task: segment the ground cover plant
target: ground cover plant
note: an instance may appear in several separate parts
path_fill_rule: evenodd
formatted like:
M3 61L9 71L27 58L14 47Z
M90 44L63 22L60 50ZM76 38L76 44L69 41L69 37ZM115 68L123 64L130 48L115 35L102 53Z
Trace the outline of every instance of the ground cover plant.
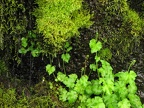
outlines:
M101 59L101 57L97 54L102 48L102 43L96 39L91 39L89 45L92 54L95 54L95 62L89 66L91 70L92 71L98 74L98 79L96 79L90 80L88 75L84 74L78 78L77 74L73 74L67 75L63 72L59 72L57 73L57 77L54 81L64 83L65 87L60 86L59 91L59 99L63 101L67 101L70 104L75 104L78 100L79 105L76 107L81 108L144 108L144 106L141 102L139 96L135 93L137 93L137 87L135 81L137 75L136 74L133 70L130 70L130 67L134 64L134 60L130 65L128 70L126 71L122 71L115 74L114 75L113 70L110 64L105 60ZM46 71L50 74L52 74L55 70L53 71Z

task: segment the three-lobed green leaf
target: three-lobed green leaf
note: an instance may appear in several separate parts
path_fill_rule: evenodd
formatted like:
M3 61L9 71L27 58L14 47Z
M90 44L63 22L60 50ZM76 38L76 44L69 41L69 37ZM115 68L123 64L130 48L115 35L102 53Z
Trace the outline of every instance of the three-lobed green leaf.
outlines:
M46 67L46 70L50 76L55 70L55 66L53 66L50 64L49 63Z
M91 49L91 53L95 53L101 49L102 48L102 44L99 40L98 42L94 39L90 40L90 41L89 45Z
M64 62L68 63L70 59L70 57L71 57L69 53L65 53L67 54L62 54L62 56L61 57Z

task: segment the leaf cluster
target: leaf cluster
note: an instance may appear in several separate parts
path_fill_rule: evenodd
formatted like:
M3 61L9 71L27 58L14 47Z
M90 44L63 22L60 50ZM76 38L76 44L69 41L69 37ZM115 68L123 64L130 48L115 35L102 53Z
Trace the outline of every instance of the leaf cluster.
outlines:
M62 54L61 57L64 62L68 63L70 59L70 57L71 57L69 53L72 49L72 47L71 47L69 42L66 42L65 46L63 47L65 48L64 51L65 53Z
M36 44L36 34L31 31L29 31L27 36L26 37L22 37L21 40L21 44L22 48L19 49L19 53L25 54L29 51L30 51L33 57L38 57L41 52L41 48L39 44Z
M98 73L98 79L89 80L89 77L86 75L82 75L79 79L76 74L71 74L67 76L67 75L60 72L57 73L57 77L55 80L63 83L66 87L67 88L60 87L59 92L60 92L59 99L63 101L66 101L71 104L78 102L79 104L78 108L143 108L144 106L141 102L140 99L136 93L137 91L137 87L135 81L136 76L137 76L135 72L131 70L130 71L120 72L113 74L113 69L110 64L106 61L100 58L97 54L102 48L102 44L101 42L94 39L92 39L89 44L91 51L91 53L96 54L95 57L95 63L94 63L90 65L90 69L94 72Z

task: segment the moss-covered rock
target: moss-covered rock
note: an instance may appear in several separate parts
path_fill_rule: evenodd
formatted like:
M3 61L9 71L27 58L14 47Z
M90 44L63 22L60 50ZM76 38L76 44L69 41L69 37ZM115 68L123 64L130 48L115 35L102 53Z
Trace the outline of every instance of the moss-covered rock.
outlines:
M50 46L45 50L49 50L49 53L57 52L62 48L63 44L67 41L72 37L73 37L77 35L78 37L79 33L78 29L84 27L90 27L91 24L92 26L92 22L90 20L91 16L88 11L86 6L83 6L83 0L36 0L37 5L38 3L38 8L36 8L34 12L34 16L36 17L36 21L37 27L38 32L42 34L44 36L42 36L44 44L44 46Z
M139 45L141 39L143 34L144 34L143 29L144 25L144 21L139 15L139 14L132 9L130 7L127 1L128 0L112 0L110 1L106 0L102 0L100 1L95 1L95 8L92 9L94 9L95 17L94 22L95 20L95 25L93 26L96 26L97 30L99 33L100 34L99 39L103 40L103 41L108 48L110 48L113 53L113 56L122 60L122 61L131 54L133 53L133 49L134 47Z

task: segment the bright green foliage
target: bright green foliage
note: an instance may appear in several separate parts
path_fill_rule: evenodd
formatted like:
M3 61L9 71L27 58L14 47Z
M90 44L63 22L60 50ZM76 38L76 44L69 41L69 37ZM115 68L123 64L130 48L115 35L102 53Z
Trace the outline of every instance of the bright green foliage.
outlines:
M64 62L68 63L70 59L70 54L68 53L64 54L63 53L61 57Z
M96 69L97 69L95 64L90 64L90 69L94 71L96 71Z
M38 3L38 8L35 9L34 13L33 13L36 18L37 28L38 32L43 34L43 39L45 43L46 44L51 45L53 49L51 50L55 52L56 52L60 50L65 42L69 39L74 36L79 35L79 33L78 29L84 27L88 27L93 24L92 23L90 20L91 16L88 11L89 10L84 10L83 6L82 4L83 0L36 0L37 5Z
M129 100L125 98L126 99L124 99L118 103L118 108L130 108L131 105L130 104Z
M23 37L22 36L21 42L22 40L22 45L23 47L27 47L28 43L28 41L27 43L28 39Z
M134 71L129 71L131 72L120 72L114 75L117 77L119 77L119 81L120 80L126 83L126 84L131 83L134 81L137 75L136 74Z
M66 42L65 46L64 47L64 52L66 52L62 54L61 57L63 61L64 62L68 63L70 59L70 57L71 57L69 53L72 49L72 48L69 43L70 42Z
M96 96L96 97L91 99L87 99L86 103L88 108L105 108L105 105L102 98L98 96Z
M67 88L67 89L60 87L59 91L60 93L60 97L59 95L60 100L65 101L69 101L67 102L71 104L76 102L80 103L79 104L78 108L141 108L143 107L137 94L136 96L137 89L135 81L136 75L137 74L133 71L119 72L117 74L113 74L111 65L106 61L100 58L97 54L97 53L102 47L102 45L100 41L96 42L93 38L90 42L91 54L95 53L96 54L95 59L95 63L90 65L90 69L93 71L98 73L98 79L94 79L90 81L89 82L89 77L86 75L82 75L79 79L76 74L71 74L68 76L60 71L57 75L56 81L59 81L63 83ZM96 48L95 48L92 43L93 41L96 46L97 44Z
M50 76L55 70L55 67L50 64L49 63L46 67L46 70Z
M91 53L95 53L101 49L102 47L102 46L101 42L98 41L97 43L95 39L93 39L91 40L90 41L89 45L91 49Z
M130 101L132 108L140 108L144 108L144 107L142 107L141 104L140 99L137 95L133 94L129 94L128 97ZM144 106L144 104L142 105Z

